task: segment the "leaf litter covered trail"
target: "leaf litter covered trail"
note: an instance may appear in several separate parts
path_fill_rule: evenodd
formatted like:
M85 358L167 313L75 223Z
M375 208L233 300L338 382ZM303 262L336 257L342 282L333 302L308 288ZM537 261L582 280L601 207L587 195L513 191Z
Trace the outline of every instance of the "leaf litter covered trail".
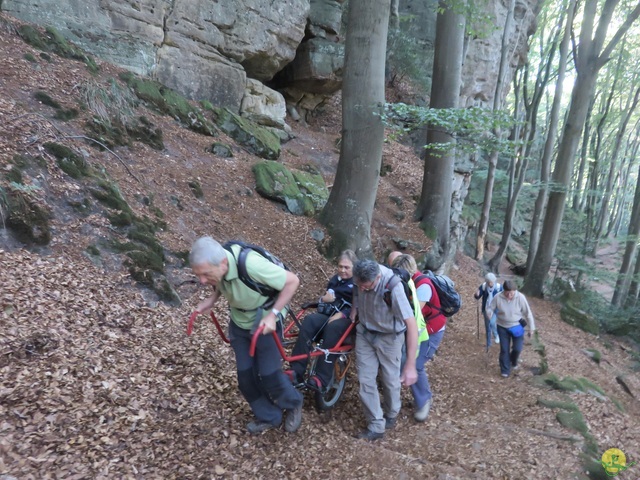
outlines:
M424 425L411 420L410 395L405 391L401 421L383 440L370 444L352 438L364 426L353 374L343 401L334 411L319 416L307 398L302 427L295 435L278 430L251 437L243 429L251 414L238 394L230 350L217 336L212 325L201 318L191 338L183 332L189 308L173 309L160 305L151 310L121 276L103 274L87 261L15 251L0 254L0 279L2 286L1 380L0 473L19 478L313 478L327 471L335 478L574 478L579 469L580 443L560 439L581 436L558 425L553 411L536 405L536 398L546 392L528 383L537 360L528 346L521 375L504 381L499 376L494 351L486 358L475 331L474 302L466 297L465 307L448 326L441 351L428 370L436 397L431 415ZM601 341L559 323L552 306L533 300L553 371L589 378L627 405L627 413L619 413L611 402L584 395L574 398L587 418L590 430L602 446L625 446L627 455L637 459L638 404L626 399L610 376L625 367L625 353L614 343L604 353L600 368L579 351L585 347L602 348ZM454 276L467 293L464 277ZM461 258L466 268L474 269L471 261ZM636 390L638 377L629 378Z
M238 393L231 349L220 340L212 324L201 316L191 337L185 335L186 319L206 290L197 288L187 270L170 272L184 304L176 309L153 301L133 284L117 257L103 253L103 262L96 267L83 251L100 237L112 234L107 221L97 214L82 219L61 215L68 194L82 188L47 158L47 173L40 178L54 209L53 240L47 248L29 252L7 242L0 249L0 479L212 479L337 478L424 479L559 479L580 478L583 436L558 424L555 410L538 405L538 397L561 398L557 393L531 384L539 358L527 344L520 374L504 381L499 376L496 346L486 355L482 339L476 339L477 311L472 295L483 277L476 263L461 255L451 273L465 301L462 310L449 322L441 350L428 370L435 397L430 417L424 425L413 422L410 391L404 390L400 422L380 442L366 443L353 438L365 425L358 398L355 372L351 372L344 398L334 411L318 415L310 397L306 398L302 427L295 435L278 430L251 437L244 431L251 412ZM147 110L143 113L164 131L166 149L159 153L139 144L117 150L139 182L111 155L68 140L92 165L107 170L137 214L147 210L136 198L153 193L154 205L164 212L168 228L159 234L165 248L184 252L199 235L210 234L221 240L242 238L264 245L285 260L302 279L295 306L320 294L334 267L320 255L310 233L321 228L313 219L295 217L255 194L251 167L257 159L235 146L233 159L222 159L204 153L212 140L185 130L170 119ZM620 447L632 461L639 458L640 379L631 369L631 354L619 339L593 337L561 322L557 305L534 299L531 303L552 372L559 376L585 377L601 387L609 397L572 393L570 397L579 407L601 450ZM44 89L73 106L75 86L117 76L117 70L103 63L101 77L92 77L77 63L57 58L34 65L24 59L24 53L39 54L4 30L0 38L0 114L6 127L0 135L0 166L4 172L13 153L43 155L41 143L80 133L88 115L63 124L52 119L50 110L33 100L33 91ZM420 192L421 163L407 146L386 143L383 161L392 171L380 180L372 231L373 246L380 259L398 238L410 241L410 253L419 253L427 242L411 219L415 196ZM293 166L315 161L331 184L337 158L335 143L340 131L338 97L323 116L311 120L309 126L292 125L298 137L283 146L282 161ZM187 184L197 178L206 196L195 199ZM582 351L588 347L603 352L599 366ZM223 304L215 308L223 323L229 321ZM615 377L622 377L634 396L625 393ZM616 399L625 409L621 413L608 397Z

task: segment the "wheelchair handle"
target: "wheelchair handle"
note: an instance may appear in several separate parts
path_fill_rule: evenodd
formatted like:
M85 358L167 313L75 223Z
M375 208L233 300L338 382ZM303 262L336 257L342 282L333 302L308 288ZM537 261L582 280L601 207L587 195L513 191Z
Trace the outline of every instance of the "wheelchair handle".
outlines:
M263 334L262 333L264 329L264 325L260 325L253 334L250 346L250 352L249 350L250 357L254 357L257 343L259 336Z
M210 316L215 326L218 333L222 339L225 343L229 344L230 342L224 333L213 311L211 311ZM186 332L189 337L192 333L196 317L202 313L196 310L190 315L186 331Z

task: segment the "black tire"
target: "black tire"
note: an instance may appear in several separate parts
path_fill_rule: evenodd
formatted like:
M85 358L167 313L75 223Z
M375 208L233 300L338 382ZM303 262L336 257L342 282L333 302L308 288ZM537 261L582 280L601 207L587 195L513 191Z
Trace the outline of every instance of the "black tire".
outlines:
M347 372L350 362L350 358L346 357L345 359L340 358L336 361L333 376L329 386L323 392L315 391L315 399L316 409L321 412L331 410L339 401L344 391L347 377ZM335 379L339 377L339 381Z

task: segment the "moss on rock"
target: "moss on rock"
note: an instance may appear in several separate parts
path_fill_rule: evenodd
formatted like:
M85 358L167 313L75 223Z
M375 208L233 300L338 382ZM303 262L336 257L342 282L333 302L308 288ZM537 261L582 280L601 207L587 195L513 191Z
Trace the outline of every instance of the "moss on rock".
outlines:
M77 60L83 62L91 73L97 73L99 68L94 59L78 47L69 42L53 27L47 27L44 33L30 25L20 25L18 29L19 34L25 42L34 47L45 52L51 52L56 54L61 57Z
M50 221L51 215L49 209L32 194L31 190L21 186L20 188L10 185L4 194L1 189L3 207L0 210L7 210L3 215L5 218L6 224L14 233L20 241L26 244L45 245L49 243L51 239L51 232Z
M205 196L204 195L201 185L197 180L193 180L188 182L188 185L193 194L196 198L201 199Z
M256 188L259 194L267 198L281 202L286 204L290 212L296 215L313 215L315 212L313 203L310 198L302 193L292 173L281 164L274 161L262 161L253 165L253 171L256 181Z
M216 123L221 130L256 155L269 160L275 160L279 158L281 149L280 140L275 134L268 130L247 119L243 118L236 114L225 108L213 108Z
M316 212L321 210L327 202L329 195L329 191L325 183L323 178L318 171L309 169L308 171L293 170L292 172L294 179L300 190L303 194L310 199Z
M226 158L233 158L233 153L231 147L226 144L219 142L214 142L210 148L209 151L215 155L219 157Z
M154 107L162 113L169 115L181 121L190 129L199 133L210 136L216 136L216 131L214 124L205 118L203 114L198 108L193 106L185 97L158 82L148 79L144 79L136 76L129 71L120 75L120 78L132 88L138 98L150 105Z
M592 316L588 313L575 306L573 302L569 299L564 305L560 313L562 320L569 324L589 333L596 335L599 335L600 327L597 319Z

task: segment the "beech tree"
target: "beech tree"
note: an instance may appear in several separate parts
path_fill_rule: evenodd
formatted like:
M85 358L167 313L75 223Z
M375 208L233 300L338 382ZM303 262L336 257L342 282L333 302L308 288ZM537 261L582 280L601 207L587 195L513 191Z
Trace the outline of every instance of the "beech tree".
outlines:
M640 1L627 16L605 46L608 29L619 0L605 0L596 23L598 0L585 0L579 42L575 49L576 80L573 87L570 106L564 126L552 178L555 188L551 191L541 233L539 246L530 271L526 275L523 291L534 296L542 296L544 283L554 258L572 174L574 160L579 140L586 118L590 101L594 94L598 72L609 59L614 49L640 14Z
M476 238L476 251L475 256L476 260L483 260L485 238L488 230L489 216L492 200L495 175L499 151L496 149L490 153L483 205ZM502 35L502 42L501 53L498 71L498 75L494 94L492 110L496 111L502 108L503 101L502 97L508 65L509 41L511 34L515 4L515 0L510 0ZM499 139L502 134L501 130L497 128L493 130L493 135Z
M326 226L331 236L327 253L336 254L346 248L353 249L360 256L371 256L370 230L381 165L384 130L381 115L384 104L385 66L385 57L390 7L390 0L350 0L348 13L343 83L342 122L342 138L340 156L333 187L328 200L319 217L321 223Z
M433 240L432 246L426 257L426 267L436 270L442 266L449 251L451 199L453 188L455 137L453 133L433 126L427 128L424 173L421 196L416 212L416 217L426 235ZM465 17L455 11L442 0L439 4L436 26L436 34L430 108L434 109L457 108L460 92L465 23ZM438 148L428 148L436 144Z
M567 64L567 58L569 50L570 32L574 19L576 4L576 0L570 0L567 11L566 23L564 28L563 37L560 45L558 67L554 96L550 113L545 142L540 163L540 188L535 203L530 234L530 239L527 259L526 272L529 272L537 251L540 237L541 223L547 204L549 187L548 183L550 175L552 157L560 115L560 108Z

